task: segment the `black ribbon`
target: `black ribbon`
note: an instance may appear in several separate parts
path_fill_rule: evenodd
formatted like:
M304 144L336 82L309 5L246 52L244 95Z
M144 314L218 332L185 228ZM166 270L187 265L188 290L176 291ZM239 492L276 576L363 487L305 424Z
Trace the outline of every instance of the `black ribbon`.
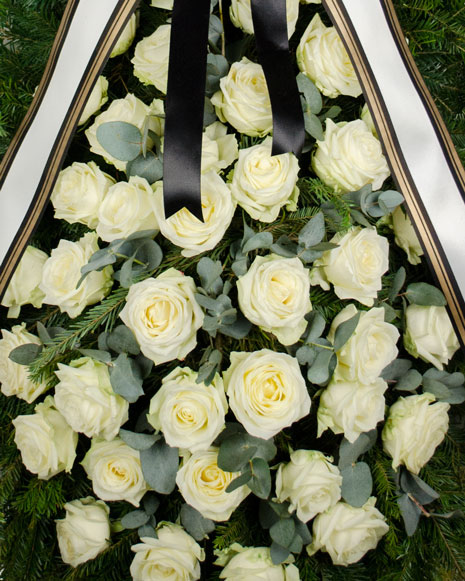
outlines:
M210 0L174 0L171 30L164 149L164 205L166 218L185 207L202 221L201 192L200 188L203 121L205 93L208 30L210 10ZM251 0L251 8L258 53L264 72L270 96L273 119L273 138L272 155L291 152L298 156L302 149L305 137L303 114L289 50L287 26L286 0ZM229 2L226 2L225 10L229 9Z

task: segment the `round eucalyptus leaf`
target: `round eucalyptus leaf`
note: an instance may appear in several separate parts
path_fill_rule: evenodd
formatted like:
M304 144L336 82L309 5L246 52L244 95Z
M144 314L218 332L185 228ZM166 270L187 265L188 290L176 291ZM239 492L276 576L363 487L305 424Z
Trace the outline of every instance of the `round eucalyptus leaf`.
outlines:
M121 161L132 161L140 154L142 145L142 136L140 130L136 126L126 122L118 121L104 123L97 128L96 135L97 139L102 147L113 157Z

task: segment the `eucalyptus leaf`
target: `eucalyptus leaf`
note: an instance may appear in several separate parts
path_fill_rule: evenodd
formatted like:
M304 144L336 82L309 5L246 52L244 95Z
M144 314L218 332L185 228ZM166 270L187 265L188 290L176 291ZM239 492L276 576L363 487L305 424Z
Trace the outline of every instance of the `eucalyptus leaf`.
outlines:
M423 306L445 306L447 302L442 292L435 287L427 283L419 282L421 283L413 283L409 284L405 294L410 303Z
M150 491L144 495L142 502L143 507L145 512L150 516L155 514L158 509L160 505L160 499L152 493Z
M136 375L142 379L146 379L150 374L154 365L153 361L146 357L141 353L133 360L133 365L136 371Z
M273 243L273 235L269 232L260 232L255 234L245 242L245 243L242 247L242 252L245 254L251 251L259 249L266 249L270 248Z
M161 438L148 449L140 451L140 457L143 475L148 485L157 492L163 494L169 494L174 490L176 483L176 476L179 464L179 455L178 448L173 448L167 445Z
M256 457L251 460L251 468L252 476L248 484L248 486L256 496L262 499L266 499L270 495L271 489L271 476L270 469L267 462L262 458Z
M130 403L134 403L140 396L144 395L141 378L135 375L132 364L126 353L120 353L118 357L113 363L113 367L110 368L110 380L113 390L120 395Z
M306 343L310 343L314 341L322 335L326 326L326 322L323 316L316 310L312 310L306 317L308 324L307 336L305 340Z
M18 364L23 365L30 365L42 351L43 347L44 346L33 343L29 343L27 344L21 345L13 349L9 354L9 359Z
M459 387L463 385L465 378L463 373L459 372L449 373L445 371L434 368L430 368L425 372L424 377L430 379L435 379L450 388L455 387Z
M246 484L250 481L252 477L252 473L250 467L247 467L240 475L230 482L226 489L226 493L230 493L242 486Z
M334 350L338 351L341 349L354 333L358 324L361 314L359 310L354 316L349 319L338 325L335 332L334 343Z
M79 352L86 357L89 357L97 361L107 364L111 363L111 354L104 350L96 349L79 349Z
M133 355L138 355L140 352L140 347L132 331L124 325L119 325L107 336L107 344L109 348L118 353L127 353Z
M136 259L145 264L144 270L151 271L157 268L161 264L163 257L163 253L161 247L152 239L147 238L139 242L136 254Z
M303 94L305 100L311 113L317 116L320 112L322 107L322 98L321 94L317 88L311 80L303 73L299 73L296 79L299 92Z
M315 115L311 113L306 113L304 116L304 120L305 130L310 136L319 141L324 141L324 134L322 124L319 118Z
M223 26L221 20L214 14L210 14L209 26L208 39L210 43L216 46L220 38L223 31ZM227 69L226 71L225 75L227 73Z
M237 340L242 339L247 336L250 331L252 327L252 323L246 319L243 315L239 313L234 322L230 324L226 325L224 324L220 325L219 330L222 334L233 338Z
M391 288L389 292L388 299L391 303L394 301L405 283L406 277L406 272L405 268L401 266L395 274Z
M263 529L268 529L274 524L279 521L280 517L273 509L271 506L271 502L268 502L261 499L259 507L259 518L260 524Z
M290 552L298 554L302 551L303 546L303 542L302 539L298 533L296 532L292 541L288 548L289 548Z
M281 519L271 526L269 530L272 540L282 546L288 548L291 544L294 538L295 532L295 523L293 519Z
M81 275L87 274L93 271L102 271L105 267L115 263L118 260L115 254L108 251L108 249L101 249L92 255L89 260L88 263L81 267Z
M152 151L147 151L145 157L142 153L132 160L127 163L126 170L128 177L137 176L146 179L149 184L153 184L163 178L163 161Z
M205 97L204 106L203 127L207 127L213 123L217 120L215 109L212 104L210 99L207 97Z
M337 362L337 358L332 349L326 349L320 351L311 367L308 369L307 378L311 383L318 385L323 385L328 382L333 372Z
M134 280L132 267L133 267L135 255L125 261L122 266L119 272L119 279L120 285L124 288L129 288L133 284Z
M100 125L97 129L96 134L97 139L101 146L113 157L121 161L132 161L140 154L142 146L142 137L141 132L138 127L129 123L121 121L111 121Z
M208 257L202 257L197 264L197 268L196 269L200 279L203 289L208 293L213 285L221 276L223 270L222 265L220 261L214 261Z
M355 463L361 455L367 452L375 445L377 437L377 430L374 429L368 432L361 433L357 439L352 443L345 438L342 441L339 450L339 459L338 466L340 470Z
M311 347L307 345L303 345L297 350L295 355L300 365L306 365L311 366L314 362L318 353Z
M320 210L314 217L310 218L306 225L300 230L298 237L299 246L300 245L307 249L312 247L321 242L325 234L325 225L324 214Z
M156 434L150 434L138 433L134 432L124 429L120 428L119 435L122 440L129 446L134 449L140 451L149 449L153 444L161 438L161 436Z
M278 565L285 561L289 557L290 553L289 549L286 548L275 542L272 542L270 549L270 554L272 561L274 565Z
M154 525L150 524L146 524L138 528L138 534L140 538L145 537L154 538L158 538L158 536L154 527Z
M144 525L148 522L150 517L145 511L141 510L133 510L122 517L121 522L122 526L126 529L133 529L138 528Z
M220 87L220 79L224 77L228 74L229 68L228 62L224 56L220 54L209 53L207 56L206 81L206 94L211 97ZM221 27L221 21L216 17L215 17L219 22ZM210 27L212 26L212 22L210 20Z
M228 438L221 443L217 462L220 469L231 472L240 471L249 461L257 450L257 446L253 442L245 433L238 433Z
M312 536L308 527L307 524L301 521L296 517L294 517L295 526L296 532L300 537L305 545L310 544L312 540Z
M399 379L395 387L396 390L401 391L413 391L421 385L422 381L422 376L419 372L414 369L410 369Z
M53 340L49 333L48 329L39 321L37 323L37 330L39 338L44 345L45 345L49 344L53 342Z
M201 541L208 536L207 535L215 530L215 524L213 521L202 516L200 512L188 504L187 503L182 505L180 513L181 523L188 533L197 541Z
M411 501L407 494L402 494L397 500L403 518L406 531L408 536L412 536L415 532L417 528L421 514L421 510L415 503Z
M403 492L410 493L422 505L428 504L439 498L439 494L425 482L420 478L414 474L410 473L407 469L402 469L400 477L400 486Z
M378 201L379 207L383 210L385 214L391 213L396 207L400 205L404 202L404 198L401 193L394 190L387 190L379 193Z
M372 475L369 466L363 462L359 462L354 464L347 466L341 470L341 475L343 479L342 483L341 492L342 496L346 502L355 507L360 507L364 505L371 495L373 487Z
M411 369L413 363L409 360L399 358L394 360L388 365L384 368L381 374L381 378L387 381L397 381Z
M281 235L276 242L271 245L270 250L274 253L280 256L291 258L297 255L298 251L298 247L296 243L291 240L287 235Z

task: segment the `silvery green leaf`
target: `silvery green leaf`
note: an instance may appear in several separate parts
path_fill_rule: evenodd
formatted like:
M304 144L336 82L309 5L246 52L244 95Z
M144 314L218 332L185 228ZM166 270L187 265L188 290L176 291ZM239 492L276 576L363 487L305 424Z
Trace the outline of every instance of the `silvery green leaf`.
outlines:
M351 209L350 211L350 215L353 221L365 227L370 227L371 225L370 223L363 214L359 211L355 209Z
M150 516L146 514L144 510L133 510L122 517L121 522L122 526L127 529L134 529L142 526L146 524L149 520Z
M242 252L245 254L251 251L259 249L266 249L270 248L273 243L273 235L269 232L260 232L255 234L246 241L242 248Z
M309 323L308 328L308 333L305 342L310 343L314 341L322 335L326 326L326 322L323 316L317 311L313 310L307 316L306 314L306 319Z
M148 449L157 441L162 437L156 434L150 434L138 433L127 430L120 428L119 435L122 440L129 446L134 449L140 451Z
M412 366L412 361L405 359L399 359L394 360L388 365L384 368L381 374L381 378L387 381L397 381L406 373L407 373Z
M312 540L312 536L308 527L307 524L301 521L295 516L294 519L295 524L296 532L301 538L304 544L310 544Z
M214 108L209 98L205 96L204 108L203 127L207 127L216 121L217 119L216 113Z
M142 136L138 127L129 123L121 121L110 121L102 124L97 128L96 137L101 146L113 157L121 161L132 161L140 154L142 143Z
M320 210L316 215L309 219L307 223L300 231L298 237L299 245L307 249L311 248L323 240L325 233L325 225L324 214Z
M302 539L298 533L296 532L292 541L288 548L289 548L290 552L297 554L301 554L299 553L301 552L303 547L303 543Z
M431 393L435 395L436 399L441 400L448 397L449 393L449 388L440 381L427 377L423 377L422 384L425 391Z
M244 339L250 331L252 324L241 314L235 318L237 319L231 324L227 325L220 325L219 330L222 334L233 338L237 340Z
M108 332L104 332L100 334L98 338L98 349L102 351L108 351L107 338L109 334Z
M362 507L372 494L373 483L370 468L365 462L359 462L358 463L347 466L341 470L342 480L341 494L345 501L355 507Z
M209 53L207 56L206 85L206 94L211 97L215 92L219 90L220 84L220 79L228 74L229 68L228 62L224 56L220 54ZM215 16L214 17L219 23L221 27L221 21ZM210 29L212 25L212 20L210 20Z
M155 529L155 525L150 524L146 524L138 528L138 534L140 538L145 537L154 538L158 538L158 536Z
M141 352L134 360L133 358L133 364L136 371L136 375L142 379L146 379L150 374L154 365L153 361L144 356Z
M143 475L146 481L151 488L157 492L163 494L169 494L174 490L176 482L176 476L179 464L179 455L178 448L173 448L167 445L165 441L160 439L148 449L140 452L140 457Z
M385 312L384 315L384 321L388 323L391 323L400 316L400 312L392 307L386 302L383 302L381 305Z
M349 319L338 325L335 332L334 343L334 350L339 351L351 337L355 331L359 321L361 312L357 312L354 316Z
M310 263L318 259L323 255L323 251L317 251L310 249L305 250L301 250L301 247L299 247L299 251L298 255L301 260L305 263Z
M108 351L104 350L96 349L79 349L79 352L86 357L89 357L97 361L107 364L111 362L111 355Z
M45 345L49 344L53 342L53 340L49 333L48 329L39 321L37 323L37 329L38 335L42 343Z
M341 107L332 105L328 110L324 112L324 119L328 118L333 119L338 116L341 112L342 111Z
M161 263L163 258L163 254L162 250L158 244L152 239L146 238L137 243L136 259L145 264L144 270L150 271L156 269Z
M251 468L252 476L248 484L248 486L256 496L262 499L267 499L271 491L271 476L270 469L267 462L262 457L254 457L251 462Z
M400 485L403 492L412 494L418 502L422 505L428 504L439 498L439 494L425 482L420 478L414 474L410 473L407 469L402 469L400 477Z
M319 118L315 115L311 113L305 113L304 118L305 130L310 136L319 141L324 141L324 134L322 124Z
M284 235L281 235L276 242L271 245L271 251L280 256L291 258L297 255L298 251L298 247L296 243L292 242L288 236Z
M216 46L220 38L223 31L223 27L221 21L216 15L212 14L210 16L209 27L208 40L212 45ZM227 74L228 68L226 71L223 76Z
M411 304L426 306L445 306L447 302L443 294L439 289L427 283L412 283L408 285L406 292L407 298Z
M321 112L322 104L322 99L321 94L317 88L311 80L307 76L302 73L299 73L296 79L299 92L303 94L305 100L310 110L310 112L316 115Z
M143 507L145 512L150 516L155 514L157 510L160 505L160 499L152 493L150 491L144 495L142 502Z
M263 529L268 529L274 524L279 521L280 515L273 509L271 505L276 503L269 501L260 500L259 509L259 518L260 524ZM288 516L290 516L287 510L289 503L284 503L283 506L286 506L286 512Z
M379 193L378 201L379 207L383 210L385 214L391 213L396 207L400 205L404 202L404 198L401 193L394 190L387 190Z
M339 458L338 467L342 469L355 463L361 455L367 452L375 445L377 437L377 430L375 429L365 433L361 433L359 437L351 444L345 437L342 441L339 450Z
M133 355L138 355L140 352L140 347L132 331L124 325L119 325L107 336L107 346L114 351L118 353L127 353Z
M181 523L188 533L197 541L201 541L208 536L207 535L215 530L215 524L212 520L204 518L199 511L198 511L187 503L182 505L180 513Z
M286 519L281 519L271 526L269 530L272 540L277 543L283 547L289 548L294 538L295 534L295 524L294 520L289 518L284 518Z
M318 354L314 362L307 372L307 379L312 383L318 385L324 385L328 382L334 371L338 359L332 349L322 349Z
M362 209L362 211L366 210L366 201L368 196L372 193L372 189L371 184L366 184L356 191L349 192L343 195L343 199Z
M220 305L217 300L199 293L195 293L194 297L197 303L204 308L216 313L220 307Z
M88 263L81 267L81 274L84 275L90 272L95 271L102 271L105 267L115 263L118 259L114 253L108 251L105 247L104 249L99 250L92 255L89 260Z
M242 276L246 274L248 269L248 263L247 258L243 258L239 260L236 260L231 266L231 268L235 275L238 277Z
M274 565L278 565L283 562L289 557L290 553L289 549L286 548L275 542L272 542L270 549L270 554L272 561Z
M124 288L128 288L132 285L134 281L133 274L133 267L135 255L126 260L123 264L120 270L119 275L119 279L120 285Z
M406 531L408 536L412 536L415 532L417 528L421 514L421 509L414 503L410 499L407 494L402 494L397 500L403 518Z
M148 230L137 231L129 235L127 238L123 239L119 239L119 241L113 241L116 242L130 242L135 240L139 240L144 238L148 238L151 239L157 235L158 231L156 230L150 229L146 229Z
M217 463L220 468L225 471L233 472L242 470L247 464L257 450L257 445L244 433L238 433L222 441L219 450Z
M110 380L113 390L120 395L130 403L134 403L140 396L144 395L141 378L134 373L133 362L128 357L126 353L120 353L118 357L110 368Z
M430 379L435 379L441 382L448 387L461 387L464 383L464 377L463 373L458 372L450 373L433 368L430 368L425 372L424 377Z
M200 279L203 289L208 293L215 282L220 278L223 271L222 265L220 261L214 261L208 257L202 257L197 264L197 268L196 269Z
M300 365L307 365L311 366L314 362L318 353L311 347L307 345L302 345L297 351L295 355Z
M406 277L406 272L405 268L401 266L395 274L391 288L389 292L388 299L392 303L396 298L405 283Z
M230 493L238 488L246 484L250 481L252 477L252 473L250 467L247 467L240 475L230 482L226 489L226 493Z
M311 251L323 252L335 249L339 247L339 246L340 245L329 242L321 242L311 247Z
M9 359L18 364L23 365L30 365L43 349L42 345L32 343L21 345L10 351L9 355Z
M401 391L413 391L421 385L422 381L422 376L419 372L414 369L410 369L400 378L395 386L395 389Z
M152 151L147 151L145 157L142 153L132 160L127 163L126 170L128 177L137 176L146 179L149 184L152 184L162 179L163 175L163 164L160 158Z

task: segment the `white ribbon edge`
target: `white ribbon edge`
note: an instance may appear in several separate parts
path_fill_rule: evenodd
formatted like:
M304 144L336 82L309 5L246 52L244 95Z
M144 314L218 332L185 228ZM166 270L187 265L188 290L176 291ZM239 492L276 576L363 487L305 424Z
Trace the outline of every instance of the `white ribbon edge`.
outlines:
M0 192L0 264L4 261L10 247L21 228L21 224L28 213L35 194L38 188L52 150L84 74L102 34L120 0L80 0L74 14L49 84L42 101L30 126L24 137L8 171Z
M387 108L401 149L413 180L419 192L426 211L446 255L462 295L465 298L465 203L453 176L431 120L400 55L382 7L381 2L372 0L341 0L354 26Z

